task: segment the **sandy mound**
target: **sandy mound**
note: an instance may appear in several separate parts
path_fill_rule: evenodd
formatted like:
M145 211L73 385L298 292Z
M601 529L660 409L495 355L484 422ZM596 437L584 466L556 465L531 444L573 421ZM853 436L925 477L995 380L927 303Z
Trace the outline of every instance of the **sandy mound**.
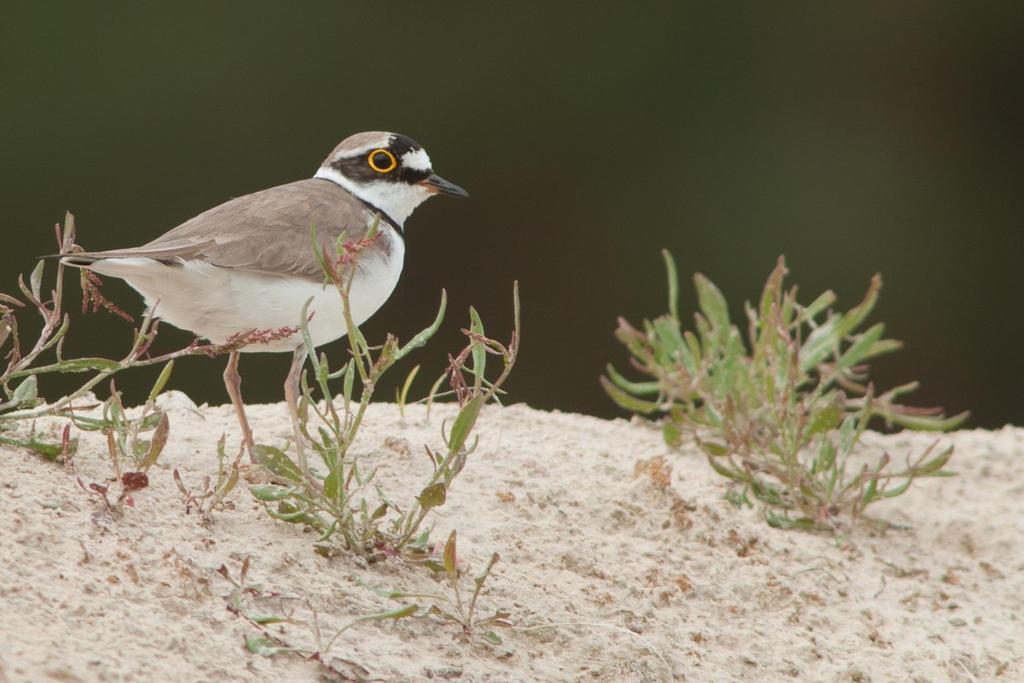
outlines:
M636 464L667 453L658 434L639 425L516 407L485 409L480 426L481 446L435 518L435 541L457 527L461 560L476 574L494 550L502 555L479 603L483 615L506 609L513 626L496 629L504 644L463 643L459 628L422 619L360 623L334 644L332 669L355 673L361 666L381 680L622 681L834 681L1024 680L1024 430L956 433L955 478L922 482L902 498L877 506L875 513L908 529L883 533L863 532L844 550L831 537L770 529L751 510L738 510L723 499L724 486L698 455L669 456L672 473ZM227 608L234 586L217 571L223 564L236 579L244 558L252 558L248 582L269 598L247 598L250 608L294 618L268 629L294 647L310 646L313 609L325 634L355 617L397 606L359 584L417 592L448 593L426 570L391 561L370 565L342 554L329 559L312 552L313 534L266 517L243 488L231 496L236 509L218 514L208 526L184 509L170 472L175 466L191 485L215 469L214 443L222 431L238 438L230 406L192 410L182 395L172 395L172 441L123 520L107 520L63 468L19 450L0 450L4 466L0 546L0 681L341 680L341 675L293 654L252 655L243 644L256 628ZM359 448L382 464L385 486L416 490L429 468L421 444L438 444L441 420L454 412L442 406L425 422L422 408L411 408L403 421L394 405L373 405ZM109 472L98 436L86 434L76 462L83 481L101 480ZM255 406L250 414L263 441L290 434L283 405ZM929 436L868 437L895 454Z

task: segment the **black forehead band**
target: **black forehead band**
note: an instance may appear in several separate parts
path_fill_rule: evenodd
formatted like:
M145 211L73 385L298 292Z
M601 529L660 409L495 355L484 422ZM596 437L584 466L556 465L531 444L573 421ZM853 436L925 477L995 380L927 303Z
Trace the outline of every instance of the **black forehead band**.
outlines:
M422 149L422 146L412 139L400 134L396 134L391 136L388 148L398 159L406 153Z

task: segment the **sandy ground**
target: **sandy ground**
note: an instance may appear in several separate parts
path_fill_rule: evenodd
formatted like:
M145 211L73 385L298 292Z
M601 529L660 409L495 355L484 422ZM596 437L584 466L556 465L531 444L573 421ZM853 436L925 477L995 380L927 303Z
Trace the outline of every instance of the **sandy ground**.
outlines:
M827 536L769 529L754 510L738 510L723 499L724 485L696 453L668 454L657 433L626 421L536 411L523 406L485 409L480 422L481 445L434 520L436 541L458 528L460 561L475 574L495 550L502 555L480 601L481 614L508 611L510 625L497 629L502 645L462 641L460 628L423 618L360 623L335 642L328 667L287 652L268 657L248 652L243 639L257 628L228 609L234 586L217 569L223 566L235 580L248 556L250 593L244 599L249 611L292 616L292 622L267 627L283 643L309 649L314 621L327 634L354 618L396 606L362 585L446 595L448 590L425 569L390 560L370 565L343 554L324 558L313 551L314 534L266 517L243 488L231 496L235 506L206 524L185 509L171 477L175 467L191 485L215 469L214 441L223 432L238 438L230 407L192 409L184 395L170 394L172 437L146 488L121 520L110 520L62 467L17 450L0 450L0 681L336 681L363 671L373 680L554 681L1024 681L1024 430L957 432L956 478L921 482L902 498L878 505L876 514L907 528L884 532L864 530L844 549ZM428 472L422 444L438 444L441 420L454 412L442 406L425 422L423 408L410 408L404 420L394 405L373 405L358 449L380 465L387 489L415 491ZM76 461L81 479L96 482L110 473L98 437L86 435ZM282 440L290 431L282 405L252 407L251 416L263 441ZM868 436L870 442L897 455L929 436ZM636 465L665 454L672 469L668 480L656 468Z

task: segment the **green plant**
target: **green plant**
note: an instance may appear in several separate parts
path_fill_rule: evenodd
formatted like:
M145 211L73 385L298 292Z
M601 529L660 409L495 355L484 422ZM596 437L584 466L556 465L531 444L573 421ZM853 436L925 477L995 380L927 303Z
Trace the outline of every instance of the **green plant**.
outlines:
M320 661L330 671L342 663L345 670L360 669L362 677L368 677L370 672L353 662L338 659L330 654L334 645L346 632L360 624L377 621L394 621L413 618L426 619L438 624L453 624L459 627L464 640L476 639L490 645L499 645L503 640L492 630L480 631L486 626L509 626L508 614L500 610L487 617L478 617L476 607L479 596L499 556L494 552L482 573L473 579L473 590L464 597L456 560L456 535L453 530L445 546L443 570L451 587L452 597L437 593L418 593L378 589L359 583L382 597L401 602L397 607L356 617L350 620L327 637L323 630L317 611L308 600L266 591L261 587L247 583L250 561L247 556L241 566L237 581L223 564L217 571L234 586L227 598L229 611L248 621L260 634L245 637L245 645L250 652L268 657L289 653ZM315 648L299 646L288 641L279 633L272 633L268 628L276 624L288 624L304 626L311 632ZM272 611L259 610L258 605L270 603ZM423 606L422 601L429 601L429 607Z
M177 468L173 469L173 477L185 507L186 514L196 511L201 519L209 520L213 511L223 509L233 509L233 504L225 499L238 483L240 476L238 464L245 448L240 449L233 462L229 464L226 452L226 438L223 434L217 443L218 466L216 479L212 480L208 475L203 477L199 488L194 490L186 486Z
M413 600L429 600L431 604L423 615L438 622L454 624L461 628L463 639L477 638L491 645L500 645L503 640L492 630L479 630L488 626L508 626L508 613L498 609L492 616L479 617L477 613L477 600L494 566L500 559L499 553L493 553L481 573L473 579L473 586L469 595L464 594L457 558L457 532L452 530L444 547L441 565L432 568L443 575L451 591L450 596L438 593L414 593L398 590L371 589L386 598L400 601ZM402 616L415 616L423 607L418 603L404 603L398 610L405 610ZM340 636L344 629L334 637Z
M169 433L170 423L167 413L156 405L156 400L168 381L173 368L173 361L168 361L151 390L146 402L135 417L130 416L123 404L121 395L112 379L109 398L103 404L101 417L97 418L71 413L72 422L79 428L88 431L100 431L106 438L107 450L113 474L111 481L119 484L120 492L112 505L108 497L109 485L97 483L84 484L79 477L78 484L85 490L98 496L103 503L106 511L120 515L124 505L134 506L133 494L149 486L148 471L156 462L166 445Z
M236 578L224 564L217 572L232 585L232 590L225 597L229 611L248 622L257 634L244 636L245 647L251 652L266 657L288 654L319 662L324 669L355 680L371 680L371 672L360 664L330 654L335 644L351 629L363 623L412 619L427 620L437 624L453 624L459 627L461 637L492 645L501 644L501 638L492 630L480 631L485 627L509 626L506 613L499 610L487 617L477 616L477 601L494 565L500 559L493 553L483 572L473 579L473 589L469 595L464 595L456 560L455 535L454 531L445 546L442 571L450 583L453 596L377 589L358 582L381 597L401 602L397 607L366 614L351 619L331 632L325 630L317 610L309 599L268 589L249 582L250 560L248 556L242 561ZM283 629L273 627L286 624L305 628L312 635L312 643L297 642Z
M691 436L718 473L744 487L735 500L745 500L747 491L764 505L767 521L774 526L831 529L858 518L871 503L901 495L916 478L950 475L944 468L952 454L952 446L935 453L937 442L916 457L907 457L904 467L892 468L887 452L870 464L860 451L861 438L872 420L919 430L948 430L962 423L967 413L946 419L939 409L920 409L899 404L898 399L918 387L913 382L879 394L868 380L867 360L900 349L901 343L883 337L883 323L860 329L876 302L882 282L876 274L862 302L844 314L831 311L836 296L828 290L805 306L797 301L797 287L784 288L785 264L781 257L768 279L757 307L746 304L748 348L738 327L731 322L725 297L700 273L694 277L700 312L696 314L696 331L683 331L678 314L678 284L674 259L663 251L669 284L669 312L637 329L621 318L615 334L631 353L631 366L648 378L639 382L629 381L610 365L600 384L620 407L645 415L660 415L665 441L675 447Z
M319 544L334 539L342 548L375 558L411 550L423 553L428 545L428 534L420 530L428 511L445 503L448 491L477 444L469 441L482 407L499 394L514 365L519 343L519 309L518 286L514 287L513 297L515 325L511 340L507 346L485 336L483 323L475 310L471 308L466 348L452 358L446 373L461 409L447 432L443 429L444 449L425 448L433 470L418 496L408 504L396 502L377 485L374 501L368 491L377 471L364 471L352 449L370 401L382 376L398 361L427 342L441 325L446 305L445 292L433 323L403 345L390 334L380 347L370 347L353 319L348 298L361 253L377 238L372 235L356 242L339 240L335 253L318 252L327 280L337 288L347 328L349 359L341 368L332 372L325 354L317 356L308 330L306 309L302 312L300 325L312 366L313 388L302 375L298 415L299 433L319 458L323 471L308 466L301 445L294 460L280 449L260 444L254 450L257 462L275 477L274 483L253 486L249 489L274 519L308 525L319 533ZM503 368L493 382L485 377L487 355L499 355ZM340 400L334 401L330 381L341 381ZM414 370L399 396L402 407ZM321 546L321 551L330 552L330 546Z

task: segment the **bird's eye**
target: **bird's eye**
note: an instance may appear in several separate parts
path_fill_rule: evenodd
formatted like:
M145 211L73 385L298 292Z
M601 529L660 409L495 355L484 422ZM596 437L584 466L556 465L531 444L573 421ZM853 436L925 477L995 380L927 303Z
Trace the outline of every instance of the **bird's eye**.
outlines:
M388 173L394 170L397 166L397 162L395 156L389 151L385 149L378 149L371 152L368 158L368 163L372 169L380 173Z

